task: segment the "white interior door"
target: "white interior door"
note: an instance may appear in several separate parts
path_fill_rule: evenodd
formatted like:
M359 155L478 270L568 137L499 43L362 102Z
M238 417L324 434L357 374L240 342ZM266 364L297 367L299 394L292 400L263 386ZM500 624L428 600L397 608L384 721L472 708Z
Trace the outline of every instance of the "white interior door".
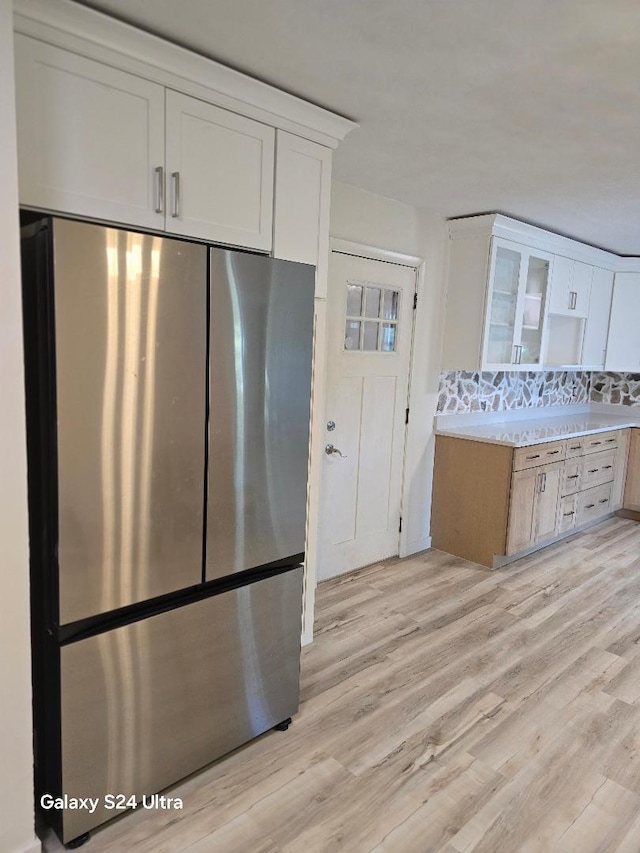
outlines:
M324 454L322 477L318 580L329 578L398 553L405 429L416 273L409 267L332 252L329 265L327 367L326 445L333 445L337 452Z

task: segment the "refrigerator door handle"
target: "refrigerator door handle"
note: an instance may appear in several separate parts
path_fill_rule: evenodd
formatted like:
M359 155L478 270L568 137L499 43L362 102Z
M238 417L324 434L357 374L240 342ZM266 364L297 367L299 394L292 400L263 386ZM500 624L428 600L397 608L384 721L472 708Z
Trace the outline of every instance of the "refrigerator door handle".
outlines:
M172 179L173 191L172 217L177 219L180 215L180 175L179 171L176 171L171 174Z

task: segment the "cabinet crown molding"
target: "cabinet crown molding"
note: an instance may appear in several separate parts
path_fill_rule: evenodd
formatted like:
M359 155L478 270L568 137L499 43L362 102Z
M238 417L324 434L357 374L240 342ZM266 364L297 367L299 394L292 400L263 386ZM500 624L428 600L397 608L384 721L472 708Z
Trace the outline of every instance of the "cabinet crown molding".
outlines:
M357 123L191 51L97 11L68 0L14 0L14 31L85 56L201 99L335 149L338 144Z
M640 262L640 259L624 258L610 252L552 232L498 213L491 213L448 220L449 235L451 239L486 236L495 236L511 240L541 250L615 271L627 269L630 261Z

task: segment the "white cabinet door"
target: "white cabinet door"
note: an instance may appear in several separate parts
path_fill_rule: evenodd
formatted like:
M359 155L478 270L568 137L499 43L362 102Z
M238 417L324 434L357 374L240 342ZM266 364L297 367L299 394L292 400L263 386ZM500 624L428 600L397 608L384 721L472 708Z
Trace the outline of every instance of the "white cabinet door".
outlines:
M272 243L272 221L275 132L273 128L191 97L166 90L167 231L217 242L270 251Z
M583 318L588 316L593 270L591 265L560 256L555 256L552 277L549 309L550 313Z
M331 172L331 150L325 147L278 129L276 139L276 165L273 257L316 265L316 298L327 298L327 270L329 246L329 219Z
M21 205L156 229L164 228L164 214L158 193L164 162L164 87L68 52L16 34L16 93L17 103L20 201Z
M640 273L623 272L615 274L605 365L606 371L619 371L640 372Z
M604 367L613 289L613 271L595 267L593 273L590 302L584 337L582 357L582 366L591 369L600 369Z

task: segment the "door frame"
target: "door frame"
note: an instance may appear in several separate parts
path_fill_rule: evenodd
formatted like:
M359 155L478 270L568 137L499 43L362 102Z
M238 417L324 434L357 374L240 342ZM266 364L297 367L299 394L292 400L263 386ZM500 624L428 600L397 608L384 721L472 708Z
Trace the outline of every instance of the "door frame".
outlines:
M422 257L381 248L357 242L330 237L329 251L393 264L408 267L414 270L415 278L414 290L418 303L424 298L425 262ZM410 422L409 418L409 424L405 425L401 477L401 502L400 506L401 528L398 533L398 553L401 558L408 554L408 524L402 523L406 517L405 509L408 503L409 484L407 474L408 437ZM411 394L414 362L416 319L417 312L414 308L412 319L409 363L407 379L407 407L411 409ZM326 346L324 370L327 384L329 375L328 368L329 350ZM325 386L324 401L324 412L326 421L327 388ZM319 519L319 535L321 526L321 519ZM317 586L317 577L314 582Z

